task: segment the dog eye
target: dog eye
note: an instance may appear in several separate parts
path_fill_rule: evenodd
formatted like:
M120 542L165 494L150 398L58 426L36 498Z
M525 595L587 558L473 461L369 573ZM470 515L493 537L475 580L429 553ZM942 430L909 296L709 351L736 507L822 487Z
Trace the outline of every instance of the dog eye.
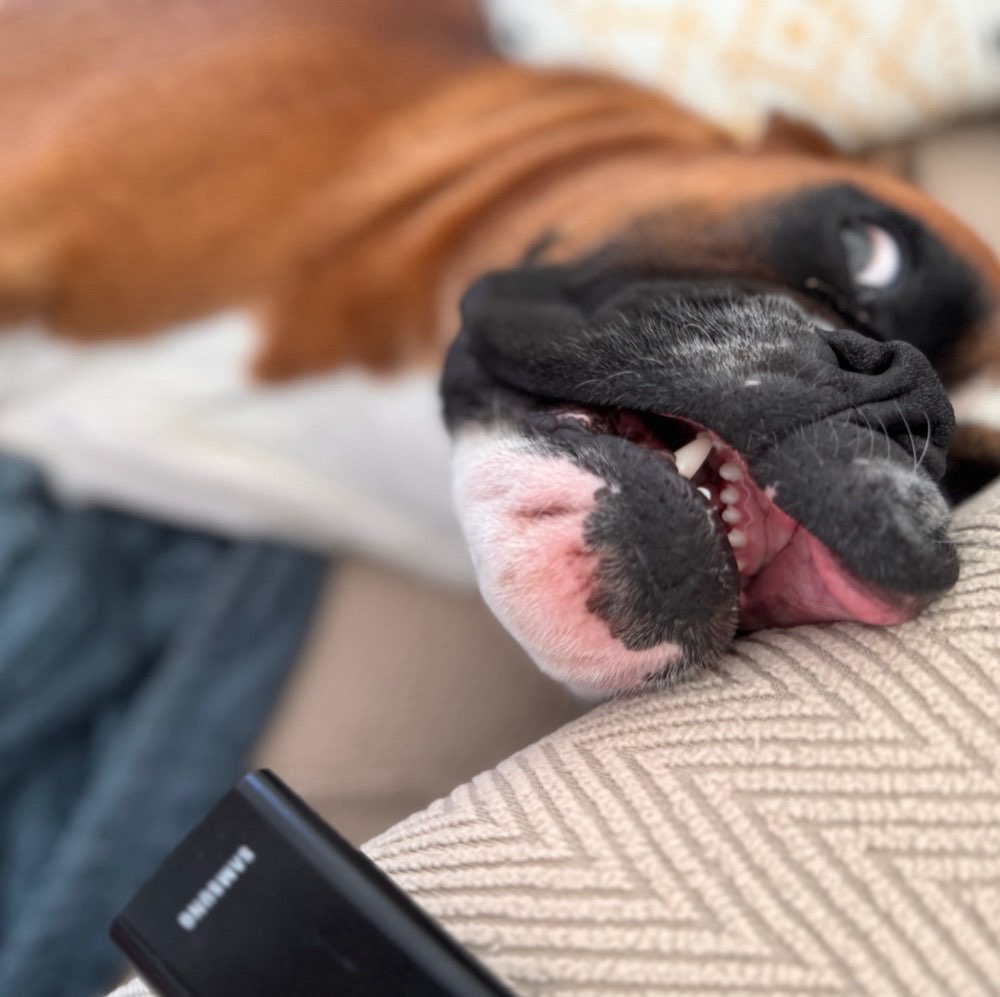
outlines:
M883 228L874 224L862 222L852 222L842 227L840 234L848 268L854 281L861 287L876 289L886 288L896 280L902 268L902 256L899 245L894 237Z

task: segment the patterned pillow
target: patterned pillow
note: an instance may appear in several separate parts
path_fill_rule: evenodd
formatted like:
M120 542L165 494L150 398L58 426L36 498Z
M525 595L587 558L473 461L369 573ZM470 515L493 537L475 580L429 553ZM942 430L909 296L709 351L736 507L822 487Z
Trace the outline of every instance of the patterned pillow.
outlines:
M770 110L778 110L816 123L846 149L899 136L953 115L1000 105L1000 5L994 0L717 0L707 3L686 0L483 0L496 41L508 56L532 62L574 64L609 69L662 90L747 140L759 134Z

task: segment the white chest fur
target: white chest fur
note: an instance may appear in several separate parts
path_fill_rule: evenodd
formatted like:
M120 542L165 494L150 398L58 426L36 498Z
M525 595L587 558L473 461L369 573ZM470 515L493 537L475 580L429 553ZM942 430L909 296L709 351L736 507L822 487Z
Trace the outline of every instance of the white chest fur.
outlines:
M80 346L59 341L39 328L13 328L0 337L0 449L30 456L44 468L58 494L68 501L96 501L179 523L234 535L289 540L322 550L356 549L445 580L466 581L471 578L467 555L449 503L448 440L440 419L435 373L429 371L382 379L354 369L279 386L257 385L246 376L261 333L254 317L247 311L228 311L142 341Z

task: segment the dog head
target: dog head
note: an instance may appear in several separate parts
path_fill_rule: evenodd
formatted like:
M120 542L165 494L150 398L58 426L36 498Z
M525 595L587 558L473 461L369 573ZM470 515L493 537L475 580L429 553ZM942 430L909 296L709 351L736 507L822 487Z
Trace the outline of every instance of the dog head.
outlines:
M443 379L446 419L456 439L455 494L484 597L542 668L579 689L605 694L663 682L719 655L737 629L833 620L888 624L907 620L958 578L956 554L948 539L948 508L938 488L954 427L951 407L935 369L955 378L988 346L996 308L995 263L939 209L893 179L862 185L854 175L781 195L774 189L709 212L694 199L634 221L599 250L571 263L522 267L489 275L469 289Z

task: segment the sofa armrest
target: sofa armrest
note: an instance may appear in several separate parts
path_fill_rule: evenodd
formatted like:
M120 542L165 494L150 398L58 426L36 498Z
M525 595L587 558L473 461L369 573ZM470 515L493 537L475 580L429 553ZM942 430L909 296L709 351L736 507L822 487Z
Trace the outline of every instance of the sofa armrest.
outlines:
M658 993L991 993L1000 973L1000 491L999 482L955 514L963 570L957 587L914 621L889 630L844 623L766 632L740 639L716 671L668 692L609 703L529 747L371 841L364 850L398 883L521 994L585 997ZM147 992L134 983L114 997L140 997Z
M1000 971L1000 485L955 517L963 571L957 587L914 622L886 630L842 623L758 634L739 640L718 671L671 691L608 704L518 754L367 844L367 854L520 993L582 997L671 992L991 993Z

